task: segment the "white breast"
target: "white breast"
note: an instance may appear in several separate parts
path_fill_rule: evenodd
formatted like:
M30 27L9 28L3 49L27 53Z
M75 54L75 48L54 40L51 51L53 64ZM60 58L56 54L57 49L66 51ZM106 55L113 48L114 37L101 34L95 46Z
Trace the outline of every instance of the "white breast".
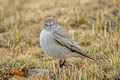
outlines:
M51 32L45 31L47 30L42 30L42 32L40 34L40 45L43 51L49 55L50 54L51 56L52 50L55 50L53 48L55 44L54 45L54 40Z
M41 48L47 48L47 46L49 46L51 39L50 38L52 37L51 33L45 30L42 30L40 34L40 44Z

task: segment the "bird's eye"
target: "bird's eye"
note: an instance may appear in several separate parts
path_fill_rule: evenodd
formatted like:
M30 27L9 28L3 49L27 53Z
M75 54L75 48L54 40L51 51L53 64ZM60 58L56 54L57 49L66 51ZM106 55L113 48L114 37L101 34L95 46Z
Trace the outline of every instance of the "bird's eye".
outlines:
M55 23L56 22L51 22L51 25L54 25Z
M52 24L49 23L45 23L46 26L50 26Z

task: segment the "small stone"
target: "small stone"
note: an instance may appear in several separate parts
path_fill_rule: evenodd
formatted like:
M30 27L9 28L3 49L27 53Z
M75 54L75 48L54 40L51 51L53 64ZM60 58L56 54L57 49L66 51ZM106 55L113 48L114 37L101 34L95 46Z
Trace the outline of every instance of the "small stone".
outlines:
M37 73L44 72L48 73L50 71L47 69L29 69L28 72L28 76L32 76L32 75Z

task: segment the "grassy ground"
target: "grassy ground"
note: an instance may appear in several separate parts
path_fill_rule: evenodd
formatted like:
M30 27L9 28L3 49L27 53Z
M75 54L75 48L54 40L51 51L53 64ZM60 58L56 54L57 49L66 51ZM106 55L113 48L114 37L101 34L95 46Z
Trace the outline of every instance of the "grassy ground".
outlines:
M0 79L8 80L6 79L13 80L67 80L115 80L120 79L120 43L120 1L118 0L62 0L23 0L1 0L0 3ZM72 66L62 69L58 74L57 70L54 65L54 62L57 62L57 60L51 58L44 54L41 50L40 45L39 47L38 34L36 33L39 33L43 27L43 25L42 21L48 16L52 16L56 18L58 23L67 28L73 39L81 45L86 52L90 52L93 57L98 60L99 63L97 64L87 59L83 58L72 58L68 59L68 63ZM37 74L31 77L27 77L26 78L28 69L32 69L33 68L45 68L50 70L50 72L48 73L44 73ZM108 29L106 31L106 28L110 28Z

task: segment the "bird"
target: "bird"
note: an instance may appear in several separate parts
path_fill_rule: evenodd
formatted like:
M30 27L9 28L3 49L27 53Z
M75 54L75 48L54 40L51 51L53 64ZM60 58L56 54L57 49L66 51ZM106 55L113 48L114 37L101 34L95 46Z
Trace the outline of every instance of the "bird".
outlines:
M91 57L86 53L84 52L79 44L73 40L71 36L70 36L68 31L63 27L58 24L57 23L56 19L52 17L49 17L45 18L43 22L44 26L41 32L40 33L39 41L43 52L47 54L48 56L59 59L60 60L59 65L61 69L64 65L66 61L66 58L75 57L80 57L82 56L90 59L94 61L97 61Z

